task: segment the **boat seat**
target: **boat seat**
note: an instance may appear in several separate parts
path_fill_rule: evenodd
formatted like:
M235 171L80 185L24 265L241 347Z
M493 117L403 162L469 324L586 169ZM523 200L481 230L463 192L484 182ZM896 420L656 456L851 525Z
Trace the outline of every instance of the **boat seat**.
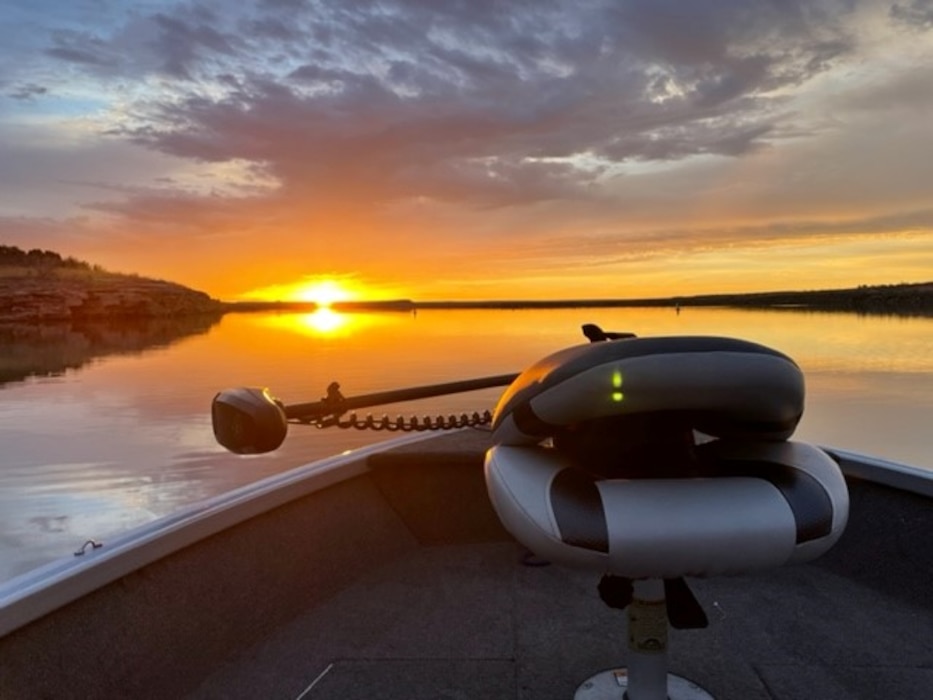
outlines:
M842 534L848 515L848 492L837 464L818 447L789 440L803 412L804 384L801 371L789 357L763 346L730 338L668 337L607 340L569 348L541 360L521 374L505 392L493 416L493 446L486 455L485 470L489 498L505 528L537 557L558 564L592 570L606 581L623 581L633 591L613 606L626 608L645 619L645 605L666 609L664 581L743 573L809 560L828 550ZM623 692L629 700L708 696L677 691L686 682L661 670L657 646L667 649L656 624L647 641L647 657L631 647ZM593 677L578 690L577 698L612 697L621 672L617 669Z

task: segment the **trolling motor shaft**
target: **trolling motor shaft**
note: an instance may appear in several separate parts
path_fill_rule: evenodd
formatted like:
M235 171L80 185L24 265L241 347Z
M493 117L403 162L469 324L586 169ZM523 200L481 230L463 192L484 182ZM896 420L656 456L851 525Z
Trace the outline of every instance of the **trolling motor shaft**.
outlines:
M397 389L344 398L336 381L331 383L324 398L314 402L286 405L274 397L264 388L235 388L222 391L215 396L212 403L212 421L215 438L225 448L237 454L259 454L273 451L281 445L287 434L287 425L289 421L322 425L337 424L336 418L349 411L361 408L509 385L520 375L513 373L450 382ZM585 324L582 328L585 336L592 342L597 342L635 337L630 333L605 332L596 324ZM352 420L348 424L353 427L381 429L388 426L368 419L363 422ZM441 419L437 422L445 427L476 424L473 419L445 421ZM436 425L423 425L413 429L436 429Z
M453 382L404 388L349 397L341 395L337 382L330 383L325 398L314 402L286 405L272 396L266 388L235 388L222 391L215 396L212 403L212 421L215 438L225 448L237 454L259 454L273 451L281 445L287 434L288 421L307 423L325 423L350 410L508 385L516 378L517 374L505 374L464 380ZM368 426L366 422L353 427Z

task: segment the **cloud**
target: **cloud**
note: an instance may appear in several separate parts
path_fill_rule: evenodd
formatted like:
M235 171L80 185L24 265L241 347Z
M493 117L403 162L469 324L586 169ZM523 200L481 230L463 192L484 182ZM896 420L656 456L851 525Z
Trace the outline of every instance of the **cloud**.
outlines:
M157 28L156 36L151 43L155 53L163 57L162 70L171 77L188 79L192 78L193 65L203 60L205 55L215 54L230 55L234 53L233 45L236 40L215 29L218 18L212 11L200 10L193 21L160 13L153 15L150 20Z
M32 100L39 96L45 95L49 92L48 88L44 86L32 83L16 85L7 95L14 100Z
M907 4L896 3L891 6L890 13L891 18L897 22L905 24L917 29L926 31L933 28L933 1L929 0L912 0Z
M661 257L689 246L696 247L693 241L702 240L704 249L712 249L741 242L744 247L756 248L790 240L802 236L812 240L840 237L849 238L883 236L897 236L910 231L927 231L933 229L933 208L908 212L830 221L802 218L789 218L768 223L731 227L719 227L703 230L692 228L647 230L634 235L630 232L614 235L574 237L552 239L548 247L542 247L539 252L553 258L564 258L582 256L596 258L603 265L609 265L620 260L642 258L646 255Z
M162 33L153 47L164 56L167 73L192 79L202 50L228 58L253 53L274 38L287 45L297 65L277 75L231 65L226 88L206 95L202 85L167 102L149 102L142 124L127 128L123 135L147 147L178 156L212 160L247 158L263 164L284 183L330 192L352 184L379 201L413 197L458 198L492 206L582 195L595 181L593 173L570 162L587 156L608 166L637 161L674 161L703 153L735 157L759 148L774 137L780 102L775 92L816 76L850 48L843 31L834 23L794 5L756 4L718 2L700 9L682 2L599 4L592 13L567 12L560 4L517 4L507 12L497 3L443 6L412 2L383 4L381 12L332 8L293 17L288 27L301 28L309 38L302 43L276 14L254 17L241 26L266 28L252 36L235 39L222 31L160 15L154 18Z
M56 33L54 46L45 51L51 57L70 63L80 64L88 66L103 67L111 66L117 61L105 42L86 32L63 31Z
M919 190L928 172L921 137L929 116L928 48L921 39L903 47L904 27L926 28L931 3L840 0L622 0L592 0L576 6L549 0L449 2L387 0L379 5L271 0L233 5L216 0L133 5L93 24L71 14L35 33L42 68L9 75L6 95L22 109L35 103L43 124L66 124L99 145L57 151L70 171L82 163L94 177L72 177L47 189L63 195L54 211L100 219L102 236L118 228L143 241L146 235L228 242L246 252L249 237L279 237L290 248L318 253L332 266L380 262L380 236L394 236L400 250L415 256L473 249L475 242L546 254L554 240L618 241L643 250L669 240L696 247L749 237L820 235L822 216L851 221L921 210ZM22 173L52 172L39 147L22 147L17 156L34 164ZM26 186L11 165L0 164L0 181ZM120 144L120 158L107 165L102 144ZM143 152L157 164L149 178L142 175ZM347 231L374 245L350 244ZM74 182L90 191L78 197Z

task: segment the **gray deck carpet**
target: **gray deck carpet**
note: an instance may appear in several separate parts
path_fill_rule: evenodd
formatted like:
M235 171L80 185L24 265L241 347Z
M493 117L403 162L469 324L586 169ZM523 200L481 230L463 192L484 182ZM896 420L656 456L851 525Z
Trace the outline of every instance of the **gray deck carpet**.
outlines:
M262 642L228 661L190 697L196 700L223 698L272 698L304 700L479 698L568 699L582 680L601 669L625 664L625 614L608 608L598 598L594 575L553 566L529 567L520 564L521 549L515 543L429 545L369 573L322 604L277 629ZM927 592L931 578L931 516L927 500L873 486L853 485L853 522L840 544L820 561L750 576L690 581L710 619L710 628L670 633L670 670L701 685L720 700L898 698L902 700L927 700L933 696L933 603Z

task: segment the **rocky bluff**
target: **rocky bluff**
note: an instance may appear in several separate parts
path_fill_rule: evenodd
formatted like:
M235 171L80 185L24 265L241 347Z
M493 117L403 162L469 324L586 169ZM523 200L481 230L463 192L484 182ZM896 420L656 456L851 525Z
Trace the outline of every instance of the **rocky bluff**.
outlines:
M48 271L39 273L0 277L0 323L91 321L107 319L149 318L223 313L224 305L206 294L175 283L127 275L97 272Z

